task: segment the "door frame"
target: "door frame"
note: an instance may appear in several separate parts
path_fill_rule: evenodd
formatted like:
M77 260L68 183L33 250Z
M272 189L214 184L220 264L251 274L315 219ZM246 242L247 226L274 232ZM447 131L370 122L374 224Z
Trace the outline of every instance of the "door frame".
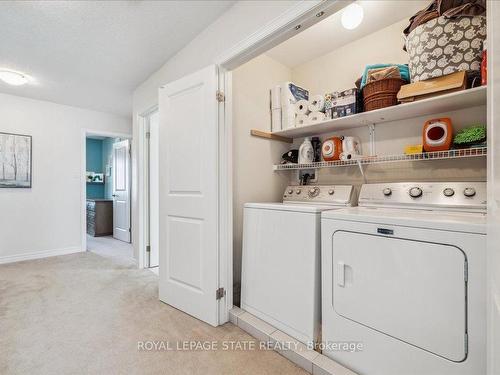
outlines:
M148 203L148 196L146 193L149 188L149 184L148 173L146 169L148 166L147 142L148 142L146 135L149 116L153 113L159 110L159 105L155 104L139 114L138 117L138 155L138 169L137 167L138 175L138 210L139 214L138 227L138 260L137 258L138 268L147 268L146 254L147 234L147 230L150 230ZM149 229L147 224L149 221Z
M226 296L220 300L219 317L219 324L223 324L229 321L229 312L233 307L233 209L232 186L233 181L232 170L232 88L231 71L293 36L299 33L353 2L355 0L332 1L313 0L298 2L259 30L245 38L214 59L214 63L219 67L219 89L225 92L225 101L219 105L219 276L219 286L225 288ZM137 203L139 215L138 232L139 257L138 262L139 268L145 268L145 208L146 202L144 174L145 153L144 143L145 137L145 123L147 115L158 106L158 95L155 100L144 106L137 116L138 127L137 158L135 169L138 175L137 194Z
M89 136L96 136L114 138L122 138L129 139L131 144L133 139L132 134L126 133L112 132L83 128L81 132L81 170L80 174L81 184L81 196L80 200L81 204L80 211L81 209L81 247L82 251L87 251L87 239L86 216L86 138ZM131 194L132 192L132 184L130 184ZM131 211L131 221L133 215Z

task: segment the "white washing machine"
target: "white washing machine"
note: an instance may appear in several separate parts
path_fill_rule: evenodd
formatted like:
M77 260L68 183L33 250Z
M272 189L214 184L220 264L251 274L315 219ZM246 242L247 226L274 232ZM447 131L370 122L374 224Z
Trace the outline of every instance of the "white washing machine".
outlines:
M320 333L321 295L320 287L321 277L320 265L321 259L320 251L321 241L320 230L321 212L351 205L355 196L353 186L290 186L285 190L282 203L247 203L244 207L241 296L241 308L256 316L289 335L306 344L317 341Z
M359 195L359 207L335 211L335 216L325 212L322 216L322 275L323 353L362 375L481 375L486 374L485 304L486 290L486 183L404 183L363 185ZM346 342L360 344L355 350L343 351L337 344Z

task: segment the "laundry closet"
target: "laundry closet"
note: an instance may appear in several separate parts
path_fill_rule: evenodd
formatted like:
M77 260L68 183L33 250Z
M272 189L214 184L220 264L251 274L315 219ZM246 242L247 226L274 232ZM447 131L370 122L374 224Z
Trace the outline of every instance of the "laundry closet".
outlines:
M481 18L470 7L467 16L454 13L456 24L450 26L446 17L431 18L412 25L409 19L431 3L427 1L368 1L356 2L362 9L361 21L356 25L357 8L353 7L351 18L343 19L343 11L330 15L318 14L323 20L234 70L232 74L233 190L233 263L235 306L240 304L244 220L263 220L246 217L244 206L251 202L277 202L298 200L300 193L314 197L316 187L326 187L325 197L342 192L344 186L352 186L353 192L346 195L345 206L355 205L379 201L371 193L401 201L402 207L414 209L412 204L421 197L428 198L438 190L447 197L456 196L478 182L472 211L485 207L486 157L485 131L487 120L485 70L481 71L481 62L485 55L485 17ZM458 363L476 349L460 354L452 354L431 345L402 338L405 343ZM399 85L395 88L386 82L375 90L375 100L367 100L368 85L390 78ZM314 146L308 161L301 160L301 148ZM286 87L293 102L284 104L283 91ZM289 280L268 278L267 283L287 284ZM328 148L344 147L336 155L328 154ZM390 236L392 229L378 228L383 236ZM349 267L342 269L342 277L349 281ZM385 328L374 322L372 329L385 332ZM254 229L251 236L263 236L262 231ZM287 267L289 260L284 255L282 267ZM440 368L429 362L427 369ZM433 210L435 202L429 202L428 210ZM349 359L342 358L341 363L348 366ZM253 259L253 266L259 268L258 260ZM298 108L302 100L306 109ZM412 200L406 204L407 192ZM450 53L450 44L457 45ZM468 369L455 372L466 374ZM473 310L468 314L482 314ZM360 318L361 325L369 325ZM464 323L459 318L457 326ZM375 340L372 344L383 345ZM321 103L313 102L319 97Z

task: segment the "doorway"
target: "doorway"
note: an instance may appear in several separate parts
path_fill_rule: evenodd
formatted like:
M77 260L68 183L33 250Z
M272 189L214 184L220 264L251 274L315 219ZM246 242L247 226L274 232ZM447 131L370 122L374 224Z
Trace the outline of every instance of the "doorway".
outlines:
M157 274L159 270L159 177L159 168L158 164L159 160L159 112L158 107L154 107L142 116L144 125L144 152L145 158L144 162L145 200L144 231L145 235L143 251L144 267L149 269Z
M131 168L130 137L126 135L84 131L83 138L84 143L83 147L82 196L82 247L101 256L111 258L121 258L135 263L131 241Z

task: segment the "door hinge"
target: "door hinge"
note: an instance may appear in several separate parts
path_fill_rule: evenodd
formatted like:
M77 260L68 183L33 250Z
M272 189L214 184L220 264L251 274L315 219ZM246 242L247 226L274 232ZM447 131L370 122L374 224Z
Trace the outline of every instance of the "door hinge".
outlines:
M224 102L225 100L225 95L223 91L217 90L216 93L216 98L218 102Z
M151 252L151 247L152 246L148 245L146 247L146 252Z
M146 132L146 138L149 139L150 139L151 132L150 134L150 132Z
M223 298L224 296L225 298L226 293L225 289L221 287L216 290L216 300L219 300Z

